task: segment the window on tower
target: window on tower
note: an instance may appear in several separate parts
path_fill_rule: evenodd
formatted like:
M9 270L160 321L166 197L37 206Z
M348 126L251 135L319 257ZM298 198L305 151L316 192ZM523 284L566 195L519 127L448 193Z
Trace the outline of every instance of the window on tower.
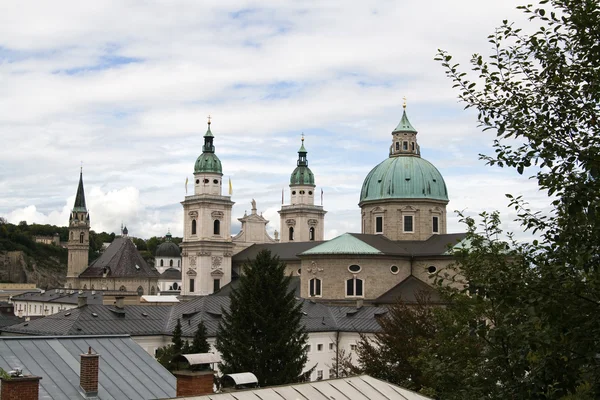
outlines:
M411 215L405 215L403 220L404 224L403 231L406 232L414 232L413 221L413 216Z
M216 235L220 235L220 220L215 220L213 226L213 234Z
M309 281L309 295L312 296L321 296L321 279L317 278L314 278Z
M219 291L221 287L220 280L221 279L214 279L213 282L213 292L215 292Z
M396 142L396 150L399 150L400 147L399 142Z
M289 240L292 241L294 240L294 229L293 227L289 227Z
M432 232L435 233L439 233L439 218L436 216L434 216L432 220Z
M363 295L363 280L359 278L353 277L355 278L351 278L346 281L346 297L362 297Z
M310 241L314 241L315 239L315 229L314 227L310 227L309 230L309 239Z
M161 259L160 261L160 265L161 267L164 266L164 260Z
M405 141L403 143L403 150L406 150L404 151L408 150L408 143L409 142Z
M84 243L84 234L82 231L80 234L80 243Z
M195 281L194 279L190 279L189 282L189 292L194 292L195 290Z
M377 216L376 219L376 226L375 233L383 233L383 216Z
M173 267L173 261L172 258L169 262L170 267Z
M194 220L196 219L192 220L191 229L191 234L196 234L196 220Z
M411 150L414 151L415 149L415 143L413 142L411 142Z

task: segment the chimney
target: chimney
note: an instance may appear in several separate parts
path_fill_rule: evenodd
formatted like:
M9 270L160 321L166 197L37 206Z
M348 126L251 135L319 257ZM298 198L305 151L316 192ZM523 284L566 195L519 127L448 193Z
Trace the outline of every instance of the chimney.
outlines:
M98 392L99 361L99 354L93 353L90 346L87 354L81 354L80 371L80 385L87 397L96 396Z
M82 307L87 305L87 296L81 295L79 295L78 298L78 307Z
M176 397L185 396L196 396L214 393L213 389L214 377L214 371L174 371L172 375L175 375L177 380L176 391Z
M115 299L116 300L115 304L116 308L123 309L124 307L124 301L125 297L123 296L116 296Z
M39 381L43 378L36 376L29 375L24 377L19 370L9 372L10 378L0 378L0 399L5 400L39 400Z

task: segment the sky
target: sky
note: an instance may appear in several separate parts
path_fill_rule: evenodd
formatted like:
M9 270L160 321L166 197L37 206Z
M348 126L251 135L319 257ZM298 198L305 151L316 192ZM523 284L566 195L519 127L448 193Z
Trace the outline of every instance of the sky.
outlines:
M232 179L233 195L232 235L239 231L241 218L253 199L268 222L268 232L278 231L282 188L289 203L289 176L295 167L302 132L317 187L324 191L325 235L328 239L346 232L360 232L359 196L363 180L369 171L388 156L391 134L402 116L403 97L407 98L407 115L417 131L422 157L432 162L444 176L449 193L448 232L465 231L453 210L464 210L468 216L499 209L507 231L520 229L504 193L524 196L536 210L548 211L550 201L545 193L539 192L535 181L510 170L487 166L477 157L481 153L492 154L493 132L481 132L473 110L465 110L439 62L433 61L438 48L448 50L467 72L472 53L491 53L487 37L505 19L527 25L514 0L418 1L414 0L316 1L176 1L6 1L0 4L0 215L12 222L66 225L75 198L81 164L92 230L118 233L123 222L133 237L163 236L168 230L181 237L186 177L192 181L194 161L201 153L207 118L211 114L216 153L222 161L224 180Z

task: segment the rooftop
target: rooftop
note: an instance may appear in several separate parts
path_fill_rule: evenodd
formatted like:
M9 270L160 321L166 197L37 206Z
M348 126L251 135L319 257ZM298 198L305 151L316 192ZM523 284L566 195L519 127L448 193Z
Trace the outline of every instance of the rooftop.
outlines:
M86 268L79 276L83 278L102 278L105 274L107 278L115 277L129 277L133 278L152 277L158 278L159 274L155 269L150 267L142 257L131 240L127 237L121 237L115 239L112 243L102 254L102 255Z

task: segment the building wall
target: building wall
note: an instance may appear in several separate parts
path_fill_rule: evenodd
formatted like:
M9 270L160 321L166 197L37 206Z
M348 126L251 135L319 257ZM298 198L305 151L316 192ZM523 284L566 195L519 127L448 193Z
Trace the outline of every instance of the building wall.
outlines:
M77 283L81 286L76 289L91 290L103 290L137 292L138 288L141 286L143 290L143 294L152 294L152 288L154 288L154 293L157 294L158 284L158 278L112 278L108 277L106 278L79 278ZM120 288L124 285L124 289Z
M408 258L392 257L335 255L337 256L302 256L301 269L301 297L309 299L309 281L314 278L321 279L322 299L333 299L338 300L359 298L370 299L375 299L408 277L411 273L411 264ZM346 281L355 277L363 280L363 296L346 296ZM349 265L359 265L362 269L357 273L349 272ZM391 272L391 266L399 267L396 273Z
M26 318L27 317L36 317L52 315L62 311L72 309L78 306L75 304L68 304L53 302L30 301L20 300L13 301L14 307L14 315L20 317Z
M166 269L171 268L175 268L181 270L181 257L155 257L155 267L159 273L163 273ZM161 262L162 260L162 264L161 266Z
M305 242L310 240L309 235L309 228L314 227L315 232L314 241L320 241L324 239L324 219L326 211L321 206L305 205L291 205L289 206L283 206L279 212L280 216L280 242L284 243L293 241L296 242ZM294 227L294 238L290 241L289 228Z
M426 240L434 234L433 229L433 217L437 215L438 219L439 234L447 234L446 202L434 200L414 199L397 200L395 199L388 199L377 202L371 202L361 205L361 229L362 233L371 234L377 234L381 232L376 232L376 217L383 216L383 235L392 240L417 240L421 241ZM409 216L413 216L413 232L404 232L404 228L403 223L405 215Z

